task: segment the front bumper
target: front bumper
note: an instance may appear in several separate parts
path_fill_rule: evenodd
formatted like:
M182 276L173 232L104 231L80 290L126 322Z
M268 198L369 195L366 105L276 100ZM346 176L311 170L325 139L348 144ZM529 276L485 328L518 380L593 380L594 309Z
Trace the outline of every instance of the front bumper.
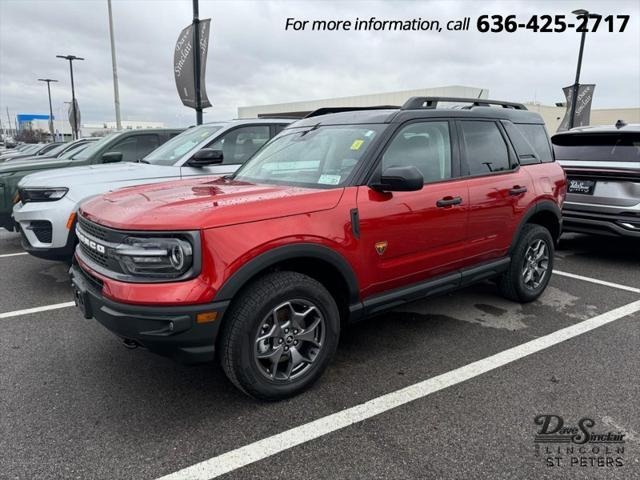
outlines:
M155 353L173 358L186 363L196 363L213 360L216 340L223 314L229 302L217 302L206 304L179 306L158 306L125 304L111 300L101 294L101 281L85 272L74 262L70 270L71 281L76 303L86 318L94 318L117 336L146 348ZM216 321L207 323L196 323L196 314L217 311Z
M75 243L75 236L73 226L69 229L67 224L72 213L76 211L78 207L77 203L66 196L59 200L50 202L40 202L16 203L13 208L13 217L23 233L23 245L25 249L34 255L46 258L57 258L64 256L70 259L73 253L73 247ZM46 235L42 235L39 226L47 222L51 225Z

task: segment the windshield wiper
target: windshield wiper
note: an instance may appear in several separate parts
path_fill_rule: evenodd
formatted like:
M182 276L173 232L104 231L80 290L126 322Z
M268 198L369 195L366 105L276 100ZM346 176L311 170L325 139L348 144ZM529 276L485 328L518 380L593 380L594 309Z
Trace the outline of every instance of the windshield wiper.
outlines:
M139 158L138 163L141 163L150 164L150 162L146 160L142 159L140 159Z

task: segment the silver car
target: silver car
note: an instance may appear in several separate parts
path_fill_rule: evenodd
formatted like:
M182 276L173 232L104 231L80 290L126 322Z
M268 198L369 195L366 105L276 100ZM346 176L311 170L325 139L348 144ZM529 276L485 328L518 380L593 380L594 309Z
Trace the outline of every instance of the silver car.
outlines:
M25 250L37 257L53 260L71 260L77 241L75 234L75 216L80 204L89 198L120 188L196 176L231 174L264 144L293 121L286 119L248 119L212 123L190 128L153 151L136 164L127 162L68 168L31 174L23 178L18 185L19 199L13 209L14 220L19 223Z
M556 134L551 138L556 158L566 171L568 183L567 197L563 209L563 231L633 237L640 238L640 124L628 124L620 121L614 126L583 127Z

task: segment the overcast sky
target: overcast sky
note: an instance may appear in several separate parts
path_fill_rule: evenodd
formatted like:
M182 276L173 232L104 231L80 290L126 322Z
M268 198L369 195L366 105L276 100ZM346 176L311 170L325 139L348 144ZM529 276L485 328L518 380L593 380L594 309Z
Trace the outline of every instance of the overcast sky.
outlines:
M490 97L518 101L536 100L548 105L564 99L560 88L573 83L580 35L574 31L562 33L480 33L475 30L475 19L481 14L514 14L527 18L533 14L568 14L579 7L603 14L631 14L625 33L608 33L605 27L587 37L581 83L597 83L593 107L640 107L640 1L428 1L398 2L222 1L200 0L200 18L213 18L205 84L213 107L205 111L205 122L236 117L238 106L285 102L448 85L467 85L490 89ZM36 80L47 76L61 81L52 87L54 115L61 114L71 95L67 61L54 58L56 54L73 54L87 59L74 65L76 89L83 123L115 120L106 0L0 0L0 113L6 122L6 106L14 113L48 113L46 86ZM113 0L122 119L165 122L169 126L193 125L196 114L178 101L172 70L173 51L178 34L192 19L191 0ZM409 19L420 17L443 21L472 16L472 32L291 32L284 29L287 16L302 19L345 19L374 17L381 19Z

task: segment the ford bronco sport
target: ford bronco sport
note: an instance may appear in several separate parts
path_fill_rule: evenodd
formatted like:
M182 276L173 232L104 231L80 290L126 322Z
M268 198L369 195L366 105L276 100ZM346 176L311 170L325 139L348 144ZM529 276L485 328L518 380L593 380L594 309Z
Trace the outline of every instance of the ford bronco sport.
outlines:
M554 160L541 116L516 103L417 96L395 109L366 108L330 114L325 108L287 127L232 176L194 179L122 189L90 200L81 206L77 228L79 243L71 273L76 302L86 318L94 317L131 347L139 345L152 351L191 362L213 359L216 353L229 379L246 394L271 401L297 394L312 384L326 368L337 347L341 326L402 304L488 279L495 279L501 293L513 301L530 302L542 293L551 277L555 244L561 232L561 208L566 192L565 173ZM442 108L443 101L467 104L464 108Z

